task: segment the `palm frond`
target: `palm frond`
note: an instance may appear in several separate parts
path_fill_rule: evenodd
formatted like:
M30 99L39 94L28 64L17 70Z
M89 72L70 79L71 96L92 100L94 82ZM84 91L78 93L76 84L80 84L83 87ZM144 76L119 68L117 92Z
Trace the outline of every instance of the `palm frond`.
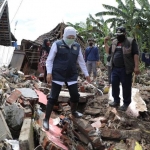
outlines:
M122 1L123 0L116 0L116 1L118 4L118 8L122 8L121 9L126 11L127 13L128 9L127 8Z
M94 15L98 16L102 16L107 15L113 16L117 16L120 15L116 12L108 11L102 11L104 12L99 12Z
M94 18L90 13L89 16L89 20L95 24L99 27L102 26L102 25L99 20Z
M108 5L103 4L103 7L108 10L112 12L116 12L117 14L125 17L126 19L128 16L128 14L124 13L121 9Z
M68 22L66 24L70 26L74 26L72 23Z
M121 22L125 20L121 18L110 18L105 21L106 23L117 22Z
M150 9L150 4L148 0L136 0L141 7L141 8L144 7L147 9Z

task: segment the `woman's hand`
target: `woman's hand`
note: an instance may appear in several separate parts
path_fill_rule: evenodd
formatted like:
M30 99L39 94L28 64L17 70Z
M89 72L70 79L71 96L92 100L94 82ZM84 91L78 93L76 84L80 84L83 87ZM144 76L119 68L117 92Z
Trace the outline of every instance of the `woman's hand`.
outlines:
M47 74L47 82L49 85L52 81L52 74Z
M86 79L88 83L91 83L91 80L89 76L86 76Z

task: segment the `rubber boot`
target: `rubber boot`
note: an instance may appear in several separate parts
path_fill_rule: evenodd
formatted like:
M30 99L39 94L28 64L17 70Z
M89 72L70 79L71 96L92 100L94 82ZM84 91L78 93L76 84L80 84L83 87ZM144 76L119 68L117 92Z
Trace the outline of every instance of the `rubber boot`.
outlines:
M114 101L112 102L110 102L109 105L111 107L115 107L116 108L120 106L120 103L118 103Z
M53 109L53 105L51 104L47 104L46 109L46 114L44 119L43 120L43 126L46 131L49 130L49 121L51 113Z
M78 103L74 103L70 102L71 110L72 115L76 118L79 118L83 116L82 114L75 110L77 110Z

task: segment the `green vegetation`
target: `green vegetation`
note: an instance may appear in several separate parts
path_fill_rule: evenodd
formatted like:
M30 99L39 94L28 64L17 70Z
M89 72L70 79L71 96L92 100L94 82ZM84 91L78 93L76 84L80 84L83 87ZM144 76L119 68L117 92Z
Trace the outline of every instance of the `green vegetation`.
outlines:
M94 37L96 40L96 42L101 49L103 54L104 51L102 50L103 40L105 36L109 36L112 37L115 32L117 26L122 26L126 27L127 35L128 36L134 37L137 41L139 48L141 52L150 52L150 4L148 0L116 0L116 1L119 5L116 7L109 5L102 4L106 11L96 13L94 17L91 15L87 16L86 22L75 23L77 24L66 23L69 25L71 25L77 29L80 36L81 36L86 42L89 37ZM106 15L108 19L104 19Z

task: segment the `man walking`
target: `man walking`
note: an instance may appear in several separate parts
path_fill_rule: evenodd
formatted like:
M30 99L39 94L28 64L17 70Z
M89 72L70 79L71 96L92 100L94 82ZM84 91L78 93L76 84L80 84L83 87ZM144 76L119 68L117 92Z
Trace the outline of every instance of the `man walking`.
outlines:
M93 75L94 79L95 80L97 76L97 65L99 62L99 54L98 49L95 45L94 47L94 39L90 38L89 40L88 38L88 42L89 46L86 48L85 53L85 62L86 62L89 75L91 75L92 70L93 71Z

